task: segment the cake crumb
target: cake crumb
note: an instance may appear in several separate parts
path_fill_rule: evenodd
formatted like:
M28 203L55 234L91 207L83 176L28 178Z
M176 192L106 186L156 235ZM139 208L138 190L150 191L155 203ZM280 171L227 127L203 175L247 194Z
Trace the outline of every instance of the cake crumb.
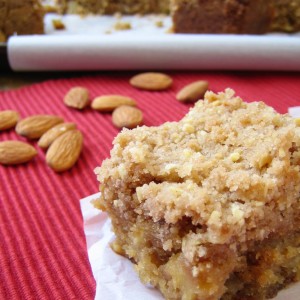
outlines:
M161 28L165 25L164 24L162 20L159 20L155 21L155 26L159 28Z
M117 31L129 30L132 29L131 23L129 22L128 22L119 21L114 24L114 29Z
M63 23L61 19L53 19L52 21L53 27L57 30L64 30L66 28L64 23Z

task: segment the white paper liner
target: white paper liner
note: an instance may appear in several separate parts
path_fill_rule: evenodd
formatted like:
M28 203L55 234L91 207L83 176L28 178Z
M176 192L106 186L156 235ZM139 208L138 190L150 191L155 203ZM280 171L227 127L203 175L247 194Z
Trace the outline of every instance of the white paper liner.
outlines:
M91 200L99 198L99 194L95 194L80 201L82 213L84 221L84 229L86 236L89 260L92 268L93 275L96 281L96 291L95 300L157 300L163 300L162 295L155 289L151 287L147 287L141 283L133 268L133 264L128 260L119 255L115 254L110 248L109 243L114 239L114 235L111 230L111 223L106 213L101 212L93 207ZM299 300L300 296L300 283L292 285L278 294L275 300Z
M288 108L288 112L292 117L296 118L300 117L300 106L295 106L297 107L290 107ZM300 296L299 297L300 299Z

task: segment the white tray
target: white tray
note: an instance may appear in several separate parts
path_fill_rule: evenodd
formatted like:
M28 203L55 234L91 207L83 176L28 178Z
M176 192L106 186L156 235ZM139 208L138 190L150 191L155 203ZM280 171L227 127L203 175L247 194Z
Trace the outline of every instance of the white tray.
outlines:
M300 34L238 35L178 34L166 33L171 26L171 21L169 17L157 16L126 16L118 18L111 16L86 17L74 16L61 16L53 14L48 14L45 19L46 35L16 36L9 39L8 44L8 56L11 67L15 70L22 71L33 70L37 71L46 70L131 70L144 69L211 70L267 70L300 71ZM132 29L119 31L113 28L116 22L130 22ZM60 18L66 26L65 30L54 30L51 20ZM158 27L154 24L158 21L163 21L163 27Z

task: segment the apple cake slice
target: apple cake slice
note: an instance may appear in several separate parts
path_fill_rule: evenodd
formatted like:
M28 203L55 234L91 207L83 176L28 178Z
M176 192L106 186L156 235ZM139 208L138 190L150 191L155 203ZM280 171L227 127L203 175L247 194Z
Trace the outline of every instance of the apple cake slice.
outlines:
M0 0L0 42L5 42L9 36L13 35L36 34L40 34L44 33L44 11L42 6L39 0Z
M116 252L129 258L133 262L142 281L158 288L167 299L201 300L224 299L262 299L271 298L287 285L300 279L300 147L300 122L286 115L281 115L262 102L245 103L230 89L218 94L207 92L204 100L198 101L193 109L179 122L166 123L158 127L142 127L132 130L123 130L115 139L110 159L105 160L100 168L95 170L100 182L101 198L94 203L97 208L107 211L112 221L116 239L112 246Z

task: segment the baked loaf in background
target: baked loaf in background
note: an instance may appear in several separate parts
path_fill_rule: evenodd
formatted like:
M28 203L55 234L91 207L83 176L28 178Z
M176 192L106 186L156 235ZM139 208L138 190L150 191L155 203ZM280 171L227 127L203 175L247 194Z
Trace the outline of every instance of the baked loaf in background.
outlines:
M42 34L44 31L44 23L43 25L44 12L43 8L39 0L0 0L0 42L6 41L7 37L16 34L20 35L25 34Z
M168 0L88 0L84 1L80 0L55 0L60 12L65 13L85 14L89 13L98 14L111 14L119 12L125 14L132 14L163 13L168 13L169 9L170 1Z
M300 0L149 0L53 0L58 11L63 14L78 14L82 15L91 14L112 14L116 13L129 14L145 14L152 13L171 14L173 25L173 32L178 33L217 33L252 34L261 34L269 32L295 32L300 31ZM20 35L25 34L39 34L43 33L43 19L45 13L42 4L44 0L0 0L0 41L5 41L8 36L16 34Z
M180 33L240 33L259 34L276 31L283 32L296 32L300 30L300 0L188 0L171 0L171 14L173 19L174 31Z

